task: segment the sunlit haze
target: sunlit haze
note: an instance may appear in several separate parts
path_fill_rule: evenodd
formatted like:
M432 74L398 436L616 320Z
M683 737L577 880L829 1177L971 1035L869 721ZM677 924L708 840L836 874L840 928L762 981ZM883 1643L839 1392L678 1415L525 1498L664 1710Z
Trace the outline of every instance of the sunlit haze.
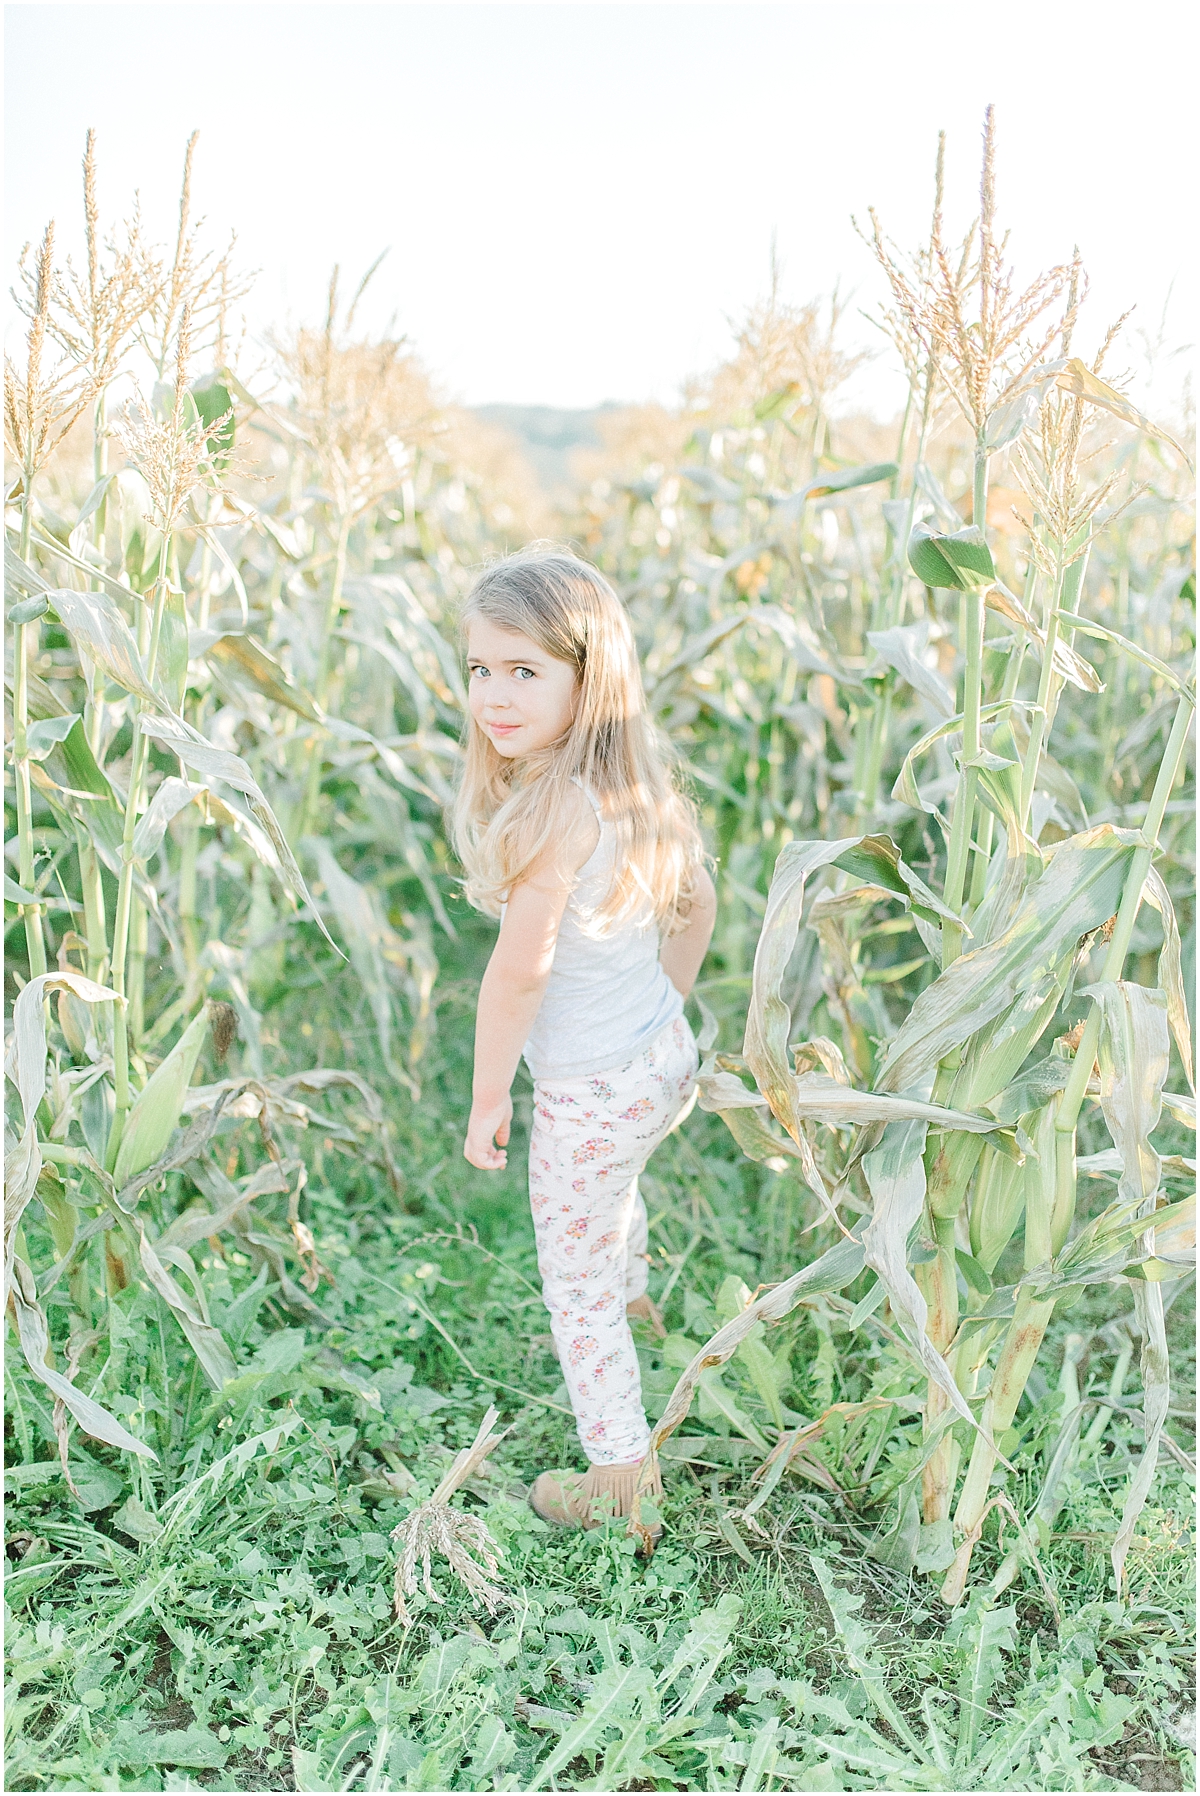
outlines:
M350 285L387 248L363 313L377 329L393 317L450 395L473 405L494 400L582 407L606 400L675 399L682 381L726 353L732 320L767 286L774 233L786 299L800 302L840 284L853 298L850 339L881 343L856 313L879 294L871 259L851 223L874 206L901 243L915 242L927 220L937 130L949 132L948 221L963 228L973 215L983 106L998 106L1001 210L1021 273L1067 258L1078 241L1093 283L1085 341L1136 301L1135 323L1154 333L1173 284L1166 339L1177 348L1191 327L1180 296L1195 288L1195 235L1186 229L1193 116L1185 8L1055 5L853 4L831 5L16 5L7 7L8 258L53 215L65 247L80 242L79 163L87 126L98 129L102 205L110 223L126 211L136 187L156 236L169 236L186 137L200 128L194 194L216 240L236 229L242 265L261 270L247 306L251 341L273 323L318 316L333 262ZM896 390L884 359L858 376L855 399L888 410ZM1179 358L1156 373L1155 398L1179 391ZM1122 364L1136 370L1142 346L1132 337Z

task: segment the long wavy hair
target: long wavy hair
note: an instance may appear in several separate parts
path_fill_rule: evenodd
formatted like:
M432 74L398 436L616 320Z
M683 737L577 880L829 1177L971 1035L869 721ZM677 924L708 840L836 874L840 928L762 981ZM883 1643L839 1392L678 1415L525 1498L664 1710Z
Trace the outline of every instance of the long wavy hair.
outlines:
M528 637L546 654L573 667L579 686L574 720L563 736L537 755L504 758L470 716L466 727L464 767L453 810L453 840L466 873L464 888L471 904L494 916L510 890L550 857L569 832L577 799L573 781L592 794L616 833L610 889L584 920L593 933L604 934L615 924L650 911L665 934L685 919L703 850L694 807L674 782L665 745L648 714L634 637L623 603L598 570L560 545L538 543L493 563L476 579L460 617L464 633L473 617Z

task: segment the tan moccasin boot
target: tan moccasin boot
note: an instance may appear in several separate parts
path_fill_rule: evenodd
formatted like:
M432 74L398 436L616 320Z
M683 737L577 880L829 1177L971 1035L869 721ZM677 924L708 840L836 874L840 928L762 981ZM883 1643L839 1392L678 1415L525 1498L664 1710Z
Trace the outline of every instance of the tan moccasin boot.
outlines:
M622 1465L590 1465L586 1473L562 1471L544 1472L534 1481L528 1500L535 1513L544 1520L572 1527L594 1528L611 1517L620 1518L630 1516L643 1465L640 1461ZM662 1498L661 1474L656 1464L642 1487L642 1495L657 1504ZM662 1529L656 1525L649 1530L652 1540L656 1540Z

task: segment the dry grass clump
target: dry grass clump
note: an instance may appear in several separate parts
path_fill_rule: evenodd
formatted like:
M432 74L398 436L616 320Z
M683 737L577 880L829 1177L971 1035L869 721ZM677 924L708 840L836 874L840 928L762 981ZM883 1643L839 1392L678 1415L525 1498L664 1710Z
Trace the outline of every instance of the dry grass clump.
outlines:
M499 1568L498 1549L487 1527L478 1515L452 1507L449 1499L479 1470L487 1456L509 1431L492 1432L499 1413L492 1406L485 1415L472 1445L461 1452L430 1498L411 1512L393 1531L392 1538L400 1547L394 1582L394 1606L398 1618L406 1628L413 1624L404 1599L417 1592L416 1564L421 1560L423 1589L430 1600L440 1605L444 1599L436 1592L431 1581L431 1561L434 1554L442 1555L473 1598L493 1615L507 1596L501 1587L491 1582Z

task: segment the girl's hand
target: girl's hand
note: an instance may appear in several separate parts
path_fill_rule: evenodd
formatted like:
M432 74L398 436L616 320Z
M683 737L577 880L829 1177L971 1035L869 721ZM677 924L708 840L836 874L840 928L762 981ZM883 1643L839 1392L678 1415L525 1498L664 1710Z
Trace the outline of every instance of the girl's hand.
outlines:
M502 1100L483 1103L477 1101L473 1103L463 1152L468 1162L481 1170L500 1170L506 1168L507 1156L505 1149L509 1140L513 1106L510 1096L506 1094Z

